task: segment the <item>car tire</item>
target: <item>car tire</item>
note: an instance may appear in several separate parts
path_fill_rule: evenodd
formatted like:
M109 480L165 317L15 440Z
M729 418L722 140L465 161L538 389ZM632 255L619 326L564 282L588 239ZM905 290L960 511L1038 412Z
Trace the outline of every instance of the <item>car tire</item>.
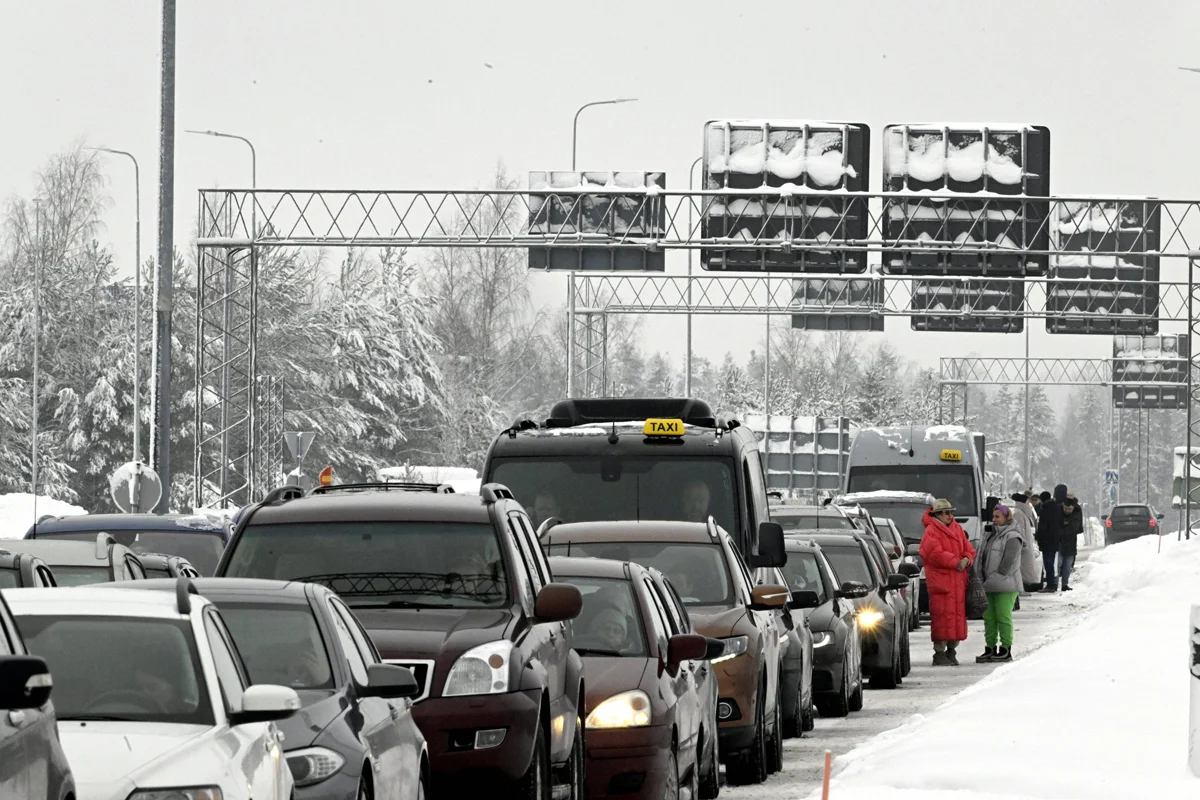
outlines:
M756 729L754 739L750 747L732 758L727 766L727 776L730 783L746 785L763 783L767 777L767 741L765 713L761 699L756 705ZM765 685L760 696L765 696Z
M784 723L781 694L777 692L774 718L768 743L767 774L775 774L782 770L783 762L783 737Z
M372 793L370 785L366 779L360 779L356 793L356 800L372 800Z
M428 796L428 788L427 783L428 779L424 770L422 769L420 773L417 790L416 800L425 800Z
M583 721L577 718L576 729L572 747L572 752L568 771L570 776L570 800L586 800L586 754L583 729L584 729ZM584 697L581 692L579 697Z
M530 764L526 772L519 781L514 796L515 800L551 800L551 781L548 744L546 734L539 729L535 742Z
M818 707L823 717L846 717L851 711L850 705L851 693L848 672L852 666L846 660L843 665L843 676L838 693L835 697L823 701Z
M799 738L803 732L803 714L802 691L798 689L796 695L796 699L794 705L789 714L785 717L783 727L783 737L788 739Z
M903 640L902 647L902 676L907 677L911 672L911 639L910 634L906 633Z
M698 789L698 795L701 800L715 800L720 794L720 785L718 741L718 729L714 719L712 724L707 730L705 737L706 748L709 752L707 759L708 765L701 774Z
M871 689L895 689L899 685L900 659L899 648L893 645L893 649L890 666L873 670L871 676L870 683Z
M861 711L864 705L864 692L862 675L860 669L858 677L857 686L850 695L849 700L849 711L854 712Z
M679 800L680 796L680 787L678 765L678 760L676 750L676 746L673 742L672 747L668 754L668 761L666 769L666 784L664 785L663 800Z

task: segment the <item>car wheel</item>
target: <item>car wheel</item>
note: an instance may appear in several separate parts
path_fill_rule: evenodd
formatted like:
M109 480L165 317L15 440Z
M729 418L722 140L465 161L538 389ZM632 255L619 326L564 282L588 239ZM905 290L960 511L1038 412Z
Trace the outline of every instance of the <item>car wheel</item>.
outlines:
M756 705L756 728L753 742L747 750L735 756L727 766L727 775L731 783L740 784L761 784L767 778L767 741L765 715L762 699ZM761 691L760 698L765 697L765 684Z
M427 777L423 769L418 782L416 797L416 800L426 800L428 795L427 782Z
M848 661L849 654L844 652L843 659L844 659L842 680L837 694L834 698L825 700L820 704L819 709L822 715L828 717L846 717L851 710L850 706L851 694L849 672L852 666Z
M668 763L666 769L666 780L664 784L663 800L679 800L680 792L678 769L678 761L674 742L671 749L668 753Z
M714 800L719 796L720 790L719 761L717 726L714 719L712 724L705 733L705 748L708 752L707 761L707 767L704 768L699 781L698 794L701 800Z
M573 743L569 770L570 782L570 800L585 800L586 792L585 774L586 768L586 755L583 730L584 726L582 720L577 718L576 730Z
M902 676L907 677L911 671L911 638L909 634L905 632L902 645Z
M360 779L356 795L357 800L371 800L372 797L371 788L368 782L364 779Z
M551 788L548 746L545 733L540 731L536 737L531 762L524 776L520 779L515 796L518 800L551 800Z
M792 708L784 720L783 729L784 738L797 738L801 736L803 731L803 700L801 688L796 691L796 698Z
M768 746L768 757L767 770L768 774L774 774L782 770L783 748L783 719L782 696L777 692L774 720L771 727L771 733Z
M858 671L857 682L856 686L850 695L849 700L849 710L853 712L861 711L864 705L864 699L863 678L860 667Z

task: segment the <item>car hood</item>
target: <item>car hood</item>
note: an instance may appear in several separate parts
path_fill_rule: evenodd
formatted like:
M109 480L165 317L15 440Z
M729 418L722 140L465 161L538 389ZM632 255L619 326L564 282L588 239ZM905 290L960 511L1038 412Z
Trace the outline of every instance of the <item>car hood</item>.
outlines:
M510 609L369 609L358 608L353 610L358 619L369 632L383 659L436 659L443 653L461 653L475 646L508 637L515 616Z
M583 659L585 674L587 678L585 704L585 716L606 699L620 693L643 687L642 683L651 666L652 660L645 657L620 657L586 656Z
M696 606L688 608L688 613L696 632L712 638L723 638L735 635L735 630L739 624L748 614L746 608L739 606L728 608L717 606Z
M338 692L315 690L297 690L301 703L301 710L292 716L276 722L277 729L284 735L283 748L287 750L311 746L322 732L341 715L348 706L348 702L344 692Z
M80 797L125 797L136 788L160 786L190 786L210 784L226 770L226 765L236 750L228 730L223 734L231 739L226 741L209 726L184 724L98 721L81 722L60 720L58 724L63 748L71 767Z

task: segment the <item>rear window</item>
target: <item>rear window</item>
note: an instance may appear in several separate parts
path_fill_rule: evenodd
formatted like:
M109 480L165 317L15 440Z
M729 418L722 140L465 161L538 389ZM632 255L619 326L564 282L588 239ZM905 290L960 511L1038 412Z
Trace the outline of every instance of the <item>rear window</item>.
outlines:
M1113 508L1111 516L1114 518L1150 518L1150 509L1146 506L1138 506L1117 506Z
M52 565L51 569L59 587L69 587L111 582L113 579L109 569L104 567L93 567L58 565Z
M861 583L869 587L875 584L872 571L861 548L854 546L824 546L823 552L834 571L839 583L844 583L850 581Z
M9 588L17 588L21 585L17 571L14 569L0 569L0 589Z
M668 577L685 605L696 606L718 605L728 607L734 605L728 567L719 544L662 543L658 542L589 542L586 543L554 544L547 548L549 555L604 558L632 562L661 571Z
M856 530L857 528L850 519L837 512L820 511L816 509L808 510L782 510L774 509L771 513L771 521L777 522L786 530Z

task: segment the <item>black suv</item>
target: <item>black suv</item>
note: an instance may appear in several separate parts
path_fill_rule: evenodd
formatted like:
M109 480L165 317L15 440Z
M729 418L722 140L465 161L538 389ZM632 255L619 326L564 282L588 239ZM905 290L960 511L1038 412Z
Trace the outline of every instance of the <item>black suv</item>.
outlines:
M434 793L443 797L461 796L464 791L499 784L516 789L516 797L545 800L552 784L558 784L562 795L582 800L584 776L583 663L573 648L568 621L579 614L583 602L577 587L554 582L527 515L504 485L484 484L479 495L456 495L446 486L389 483L320 487L306 497L293 487L280 488L243 514L217 569L217 576L300 581L324 585L339 595L368 631L385 661L412 669L421 689L412 713L427 740Z
M1143 536L1161 534L1159 522L1165 517L1162 513L1156 513L1152 507L1144 504L1121 504L1113 507L1110 514L1102 516L1105 526L1105 545L1107 546Z
M562 400L555 405L544 424L523 420L500 433L490 448L484 465L483 480L502 482L529 508L537 526L554 517L565 522L633 520L673 520L705 523L710 514L721 528L727 531L748 564L755 568L759 525L770 520L763 462L754 433L727 415L715 416L709 404L692 398L595 398Z

